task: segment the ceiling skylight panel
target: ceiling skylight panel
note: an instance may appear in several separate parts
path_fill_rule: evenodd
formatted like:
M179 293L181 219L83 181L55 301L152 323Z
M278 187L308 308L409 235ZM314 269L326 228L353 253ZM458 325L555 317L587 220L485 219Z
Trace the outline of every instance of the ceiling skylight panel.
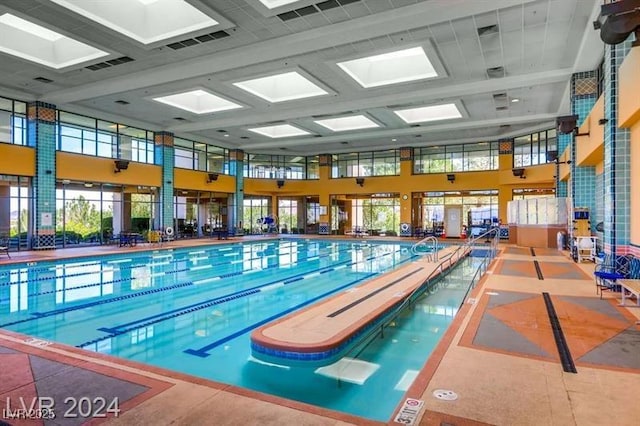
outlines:
M259 0L263 5L270 9L272 9L299 1L300 0Z
M329 93L296 71L292 71L254 79L233 83L237 87L266 100L273 103L306 98L328 94Z
M382 54L336 63L339 67L364 88L368 88L438 77L438 73L422 47L418 46L413 48L405 49Z
M59 5L144 44L149 44L218 25L220 23L184 0L120 0L98 1L76 0L49 0Z
M101 50L52 30L9 13L0 15L0 51L12 55L56 69L60 69L109 55L109 53Z
M450 104L434 105L430 106L414 108L400 110L396 110L393 112L408 124L443 120L461 118L463 117L456 104Z
M283 138L287 137L309 135L310 133L304 130L289 124L283 124L279 125L267 126L255 128L249 128L248 130L252 132L266 136L270 138Z
M364 115L357 115L353 116L335 118L318 120L314 122L334 132L354 130L362 129L379 127L379 125Z
M187 92L153 98L153 100L163 103L185 110L198 114L210 113L224 111L233 109L242 108L242 106L204 90L198 89Z

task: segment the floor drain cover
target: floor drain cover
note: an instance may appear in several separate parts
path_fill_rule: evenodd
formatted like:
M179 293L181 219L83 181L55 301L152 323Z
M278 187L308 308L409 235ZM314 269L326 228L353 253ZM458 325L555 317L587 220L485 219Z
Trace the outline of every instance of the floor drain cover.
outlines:
M441 389L438 389L433 391L433 395L438 399L450 401L457 400L458 396L454 391Z

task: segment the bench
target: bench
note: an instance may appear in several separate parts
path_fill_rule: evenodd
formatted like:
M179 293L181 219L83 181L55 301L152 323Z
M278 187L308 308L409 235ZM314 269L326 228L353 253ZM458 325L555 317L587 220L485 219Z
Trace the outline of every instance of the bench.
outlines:
M607 254L601 264L597 264L594 271L594 276L598 293L599 290L601 299L603 290L620 291L620 287L619 280L626 279L636 279L640 278L640 260L631 255L623 255Z
M629 296L635 296L636 300L636 306L640 307L640 279L622 279L617 282L621 287L621 302L620 306L626 306L625 301L626 301L627 292Z

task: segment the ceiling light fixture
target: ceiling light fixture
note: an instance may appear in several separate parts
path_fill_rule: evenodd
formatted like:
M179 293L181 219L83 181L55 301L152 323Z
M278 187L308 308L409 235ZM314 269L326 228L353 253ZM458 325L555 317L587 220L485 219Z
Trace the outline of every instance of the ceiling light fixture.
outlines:
M315 120L314 122L334 132L354 130L380 127L379 125L364 115L357 115L353 116L334 118L319 120Z
M317 85L297 71L292 71L233 83L233 85L254 95L273 103L295 100L324 95L329 93Z
M286 137L297 136L310 135L311 133L297 127L293 126L289 124L283 124L279 125L267 126L246 129L252 132L266 136L270 138L282 138Z
M242 108L243 106L223 98L210 92L200 89L196 89L186 92L178 93L170 95L153 98L154 101L159 102L178 108L197 114L202 114L225 111L229 110Z
M451 119L462 118L462 115L455 103L451 103L449 104L445 104L399 110L393 112L408 124L414 123L435 121Z
M0 14L0 51L20 58L56 69L60 69L99 58L109 55L109 53L91 46L9 13Z
M425 52L422 46L399 50L383 54L366 57L337 63L339 67L364 88L369 88L430 78L438 77L438 74Z

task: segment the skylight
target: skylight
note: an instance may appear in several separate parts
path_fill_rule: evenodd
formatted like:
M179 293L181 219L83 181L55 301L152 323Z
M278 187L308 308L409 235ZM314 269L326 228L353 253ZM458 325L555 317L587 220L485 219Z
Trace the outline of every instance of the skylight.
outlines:
M321 88L299 73L294 71L233 83L237 87L273 103L324 95L329 93Z
M283 124L281 125L277 125L260 127L256 128L249 128L248 130L252 132L256 133L272 138L283 138L287 137L296 136L309 135L310 133L304 130L294 126L287 124Z
M297 2L298 0L259 0L263 5L270 9L272 9L285 5Z
M345 117L317 120L314 122L332 131L336 132L379 127L379 125L364 115L357 115Z
M109 55L108 53L49 29L6 12L0 16L0 51L12 55L56 69L60 69Z
M435 121L451 119L462 118L462 115L458 108L455 104L451 103L452 104L445 104L399 110L393 112L408 124L415 123Z
M416 47L337 63L337 65L364 88L368 88L417 80L437 77L438 74L422 47Z
M97 1L75 0L51 0L52 2L71 10L100 24L123 34L143 44L148 44L217 25L219 22L205 14L195 7L183 0L121 0Z
M179 93L171 95L153 98L154 101L160 102L185 110L198 114L210 113L229 110L233 109L242 108L242 106L204 90L198 89L187 92Z

